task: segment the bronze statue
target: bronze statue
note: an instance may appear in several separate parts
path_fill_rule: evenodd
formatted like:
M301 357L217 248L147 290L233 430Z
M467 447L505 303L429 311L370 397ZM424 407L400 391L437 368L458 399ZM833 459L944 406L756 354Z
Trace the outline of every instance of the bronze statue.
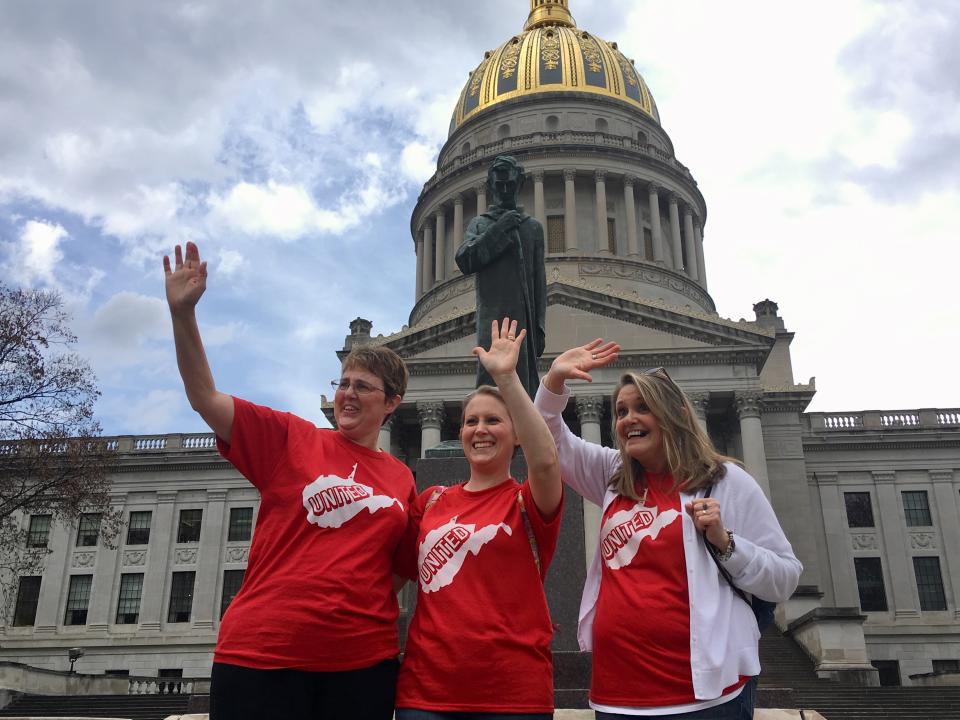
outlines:
M537 361L545 346L546 285L544 259L545 255L543 227L536 219L525 214L517 199L525 177L523 169L512 156L497 156L488 171L487 188L495 203L470 223L463 242L456 254L457 265L465 275L476 274L476 316L477 344L483 347L490 346L492 321L509 317L517 320L527 333L516 370L529 395L534 396L539 384ZM476 385L494 384L482 365L478 364Z

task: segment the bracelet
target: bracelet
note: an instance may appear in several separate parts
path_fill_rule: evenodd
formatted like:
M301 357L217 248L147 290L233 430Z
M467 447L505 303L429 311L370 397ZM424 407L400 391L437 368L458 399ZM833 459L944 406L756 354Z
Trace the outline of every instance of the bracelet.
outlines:
M733 532L727 529L728 545L725 551L717 553L717 559L722 562L725 562L729 560L735 550L735 544Z

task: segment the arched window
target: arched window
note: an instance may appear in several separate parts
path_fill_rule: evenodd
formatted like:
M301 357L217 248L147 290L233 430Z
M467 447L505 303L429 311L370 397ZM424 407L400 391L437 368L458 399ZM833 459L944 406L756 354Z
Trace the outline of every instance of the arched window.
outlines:
M643 131L639 131L637 135L637 142L642 146L646 146L648 143L648 139L647 134Z
M549 115L546 119L546 129L549 131L556 131L559 126L559 118L554 115Z
M471 150L471 146L470 142L464 142L461 148L461 155L465 155L469 153Z
M598 118L595 123L597 132L606 133L609 129L609 125L607 120L603 118Z
M498 127L497 136L498 140L502 140L510 136L510 128L509 124L503 124Z

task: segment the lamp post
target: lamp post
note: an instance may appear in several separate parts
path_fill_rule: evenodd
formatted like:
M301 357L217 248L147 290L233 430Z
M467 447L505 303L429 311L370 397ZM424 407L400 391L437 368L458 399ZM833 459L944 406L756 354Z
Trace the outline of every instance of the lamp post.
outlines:
M72 673L74 672L74 663L84 655L83 649L78 647L68 649L68 655L70 663L70 667L69 672Z

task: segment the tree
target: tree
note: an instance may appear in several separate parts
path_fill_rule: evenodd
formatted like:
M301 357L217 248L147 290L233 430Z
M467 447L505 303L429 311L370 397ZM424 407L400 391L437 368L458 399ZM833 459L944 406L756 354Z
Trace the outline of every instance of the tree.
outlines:
M101 513L101 538L109 544L120 529L120 513L110 507L109 476L116 454L100 436L101 429L94 417L94 404L99 395L94 374L87 362L71 351L77 340L69 328L69 318L60 295L51 291L11 289L0 283L0 625L8 615L21 575L40 574L47 549L29 547L24 519L25 515L50 515L53 523L68 523L84 512Z

